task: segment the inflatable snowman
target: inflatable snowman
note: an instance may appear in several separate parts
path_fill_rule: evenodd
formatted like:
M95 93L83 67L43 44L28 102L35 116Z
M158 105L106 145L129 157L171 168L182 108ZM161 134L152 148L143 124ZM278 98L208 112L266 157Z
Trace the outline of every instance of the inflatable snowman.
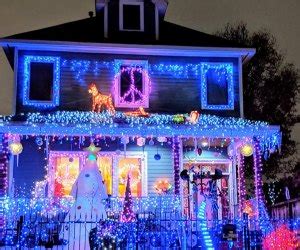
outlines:
M89 239L89 234L92 228L96 227L96 223L107 218L105 210L104 201L108 197L103 181L102 177L97 165L97 153L100 149L96 147L92 142L89 147L85 149L89 154L83 167L78 177L72 187L71 194L74 198L75 202L71 208L65 219L64 225L59 237L68 241L67 249L82 250L90 250Z

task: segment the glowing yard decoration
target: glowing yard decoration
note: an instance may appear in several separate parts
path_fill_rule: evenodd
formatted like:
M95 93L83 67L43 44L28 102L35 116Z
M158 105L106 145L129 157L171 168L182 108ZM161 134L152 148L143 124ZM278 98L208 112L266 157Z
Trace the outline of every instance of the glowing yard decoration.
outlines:
M168 192L172 189L172 185L169 182L168 180L160 180L155 183L154 188L157 192L159 194L165 194L170 193Z
M115 110L113 104L111 95L105 95L100 92L95 84L96 83L93 83L89 85L88 93L89 92L92 96L92 111L96 112L94 111L100 112L102 108L103 107L108 110L110 114L114 115L115 114Z
M118 107L126 107L135 108L140 107L149 108L150 79L147 68L148 63L145 61L129 61L115 60L115 64L119 67L116 71L114 86L115 98L115 105ZM122 90L127 86L127 91Z
M126 112L124 113L126 116L139 117L149 117L150 115L149 113L145 111L143 107L139 107L137 110L133 111Z
M67 220L85 222L88 217L90 221L97 220L97 221L106 219L107 217L103 202L104 199L107 199L107 193L104 186L102 176L98 168L95 153L99 151L93 144L88 149L88 157L82 168L81 172L72 187L71 194L74 198L75 202L67 215L65 219L65 223L60 232L60 238L67 240L72 239L73 240L68 242L68 247L71 249L90 249L89 242L89 233L93 226L92 224L86 224L83 231L80 223L67 224Z
M198 122L200 115L198 111L191 111L190 115L187 120L191 123L194 124L196 124Z
M298 249L299 245L300 245L297 239L297 237L296 233L288 229L286 225L282 225L266 236L263 241L263 249L268 250L294 250Z

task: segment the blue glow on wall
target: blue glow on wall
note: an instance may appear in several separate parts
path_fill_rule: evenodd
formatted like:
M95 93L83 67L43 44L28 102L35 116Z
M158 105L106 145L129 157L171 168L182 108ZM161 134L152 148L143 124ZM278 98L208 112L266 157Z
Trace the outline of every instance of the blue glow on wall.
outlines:
M201 63L201 105L202 109L225 110L234 110L234 90L233 71L233 67L232 63ZM212 84L208 80L208 76L213 73L214 77L217 86L218 84L220 88L227 86L227 92L228 94L227 99L227 103L219 105L208 103L208 84ZM224 83L224 78L226 80Z
M59 105L60 91L60 59L59 57L47 56L24 56L24 76L23 81L24 79L23 86L23 105L28 105L32 106L45 107L45 108L58 106ZM53 81L52 100L50 101L46 101L30 100L29 95L30 88L31 68L31 64L32 62L39 63L53 63Z

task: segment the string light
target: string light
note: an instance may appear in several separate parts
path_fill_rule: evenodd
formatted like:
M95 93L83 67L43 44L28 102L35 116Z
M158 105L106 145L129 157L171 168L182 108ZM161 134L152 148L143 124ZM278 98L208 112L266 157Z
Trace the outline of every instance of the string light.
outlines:
M174 176L174 191L175 195L179 195L180 193L180 151L181 149L180 144L180 140L178 136L174 136L173 138L173 142L172 153L173 158Z
M230 63L201 63L201 105L202 109L225 110L233 110L234 108L234 92L233 69L233 65ZM218 105L210 104L208 101L208 75L207 77L208 72L212 72L213 74L217 76L217 83L220 84L222 80L221 80L224 76L227 86L228 101L226 104Z
M37 106L38 107L43 108L54 107L59 105L60 94L60 57L46 56L31 56L28 55L24 56L24 67L23 88L22 87L23 95L23 105ZM29 96L30 88L31 66L31 62L38 63L49 63L53 64L53 85L52 100L50 101L43 101L31 100Z

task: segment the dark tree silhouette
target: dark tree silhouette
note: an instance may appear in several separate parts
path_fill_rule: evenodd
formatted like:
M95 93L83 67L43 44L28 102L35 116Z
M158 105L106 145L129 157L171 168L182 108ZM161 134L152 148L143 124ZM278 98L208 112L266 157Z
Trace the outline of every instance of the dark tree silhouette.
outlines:
M224 29L215 33L219 36L234 41L247 47L256 48L256 53L252 59L243 66L243 80L244 108L245 118L255 120L263 120L275 125L280 125L282 133L282 144L281 151L271 155L269 159L264 162L264 173L265 181L276 181L284 179L294 174L297 162L296 148L296 144L291 138L291 130L293 126L299 118L296 113L296 108L297 96L300 90L299 79L299 70L295 68L294 64L285 62L285 56L278 49L275 37L266 30L262 30L252 33L248 29L246 23L240 23L236 25L227 24Z

